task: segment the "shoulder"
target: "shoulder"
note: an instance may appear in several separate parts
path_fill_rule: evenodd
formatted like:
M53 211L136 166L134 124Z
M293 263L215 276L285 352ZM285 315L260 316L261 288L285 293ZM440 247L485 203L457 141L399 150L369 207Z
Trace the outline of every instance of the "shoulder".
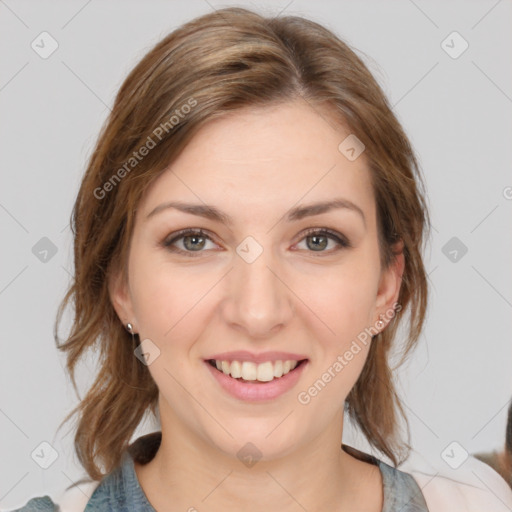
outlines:
M153 458L160 444L161 438L161 432L154 432L139 437L123 452L120 466L110 474L104 477L95 490L88 502L88 510L128 512L130 510L136 510L140 512L154 512L139 483L135 470L134 463L146 464Z
M139 485L133 464L134 460L143 464L147 463L155 454L161 439L161 432L156 432L139 437L123 452L120 465L109 474L104 476L100 482L87 479L82 480L69 487L54 501L48 496L31 498L23 507L9 512L83 512L87 506L87 511L96 511L112 510L124 512L130 510L135 506L137 510L154 512Z
M431 465L420 457L416 456L405 464L401 469L411 475L419 486L427 504L429 512L451 512L455 510L462 512L480 512L484 510L488 512L509 512L512 508L512 490L501 476L486 464L471 456L457 469L452 469L441 460L440 464Z
M16 509L10 512L53 512L57 512L60 510L57 504L53 502L51 498L47 495L42 497L35 497L29 500L25 505L20 508Z
M407 512L429 512L428 508L420 488L414 478L409 474L394 467L379 459L375 456L350 446L343 444L342 446L343 450L358 459L378 467L382 478L383 504L383 512L392 512L396 511Z
M85 482L76 484L64 491L57 501L60 512L83 512L101 481L92 481L90 480Z
M80 482L68 488L54 501L47 495L40 497L35 497L31 499L22 507L10 512L83 512L100 481L90 481Z
M383 512L389 512L399 510L403 512L431 512L427 507L427 503L418 483L411 475L377 459L382 476L383 485L384 505Z

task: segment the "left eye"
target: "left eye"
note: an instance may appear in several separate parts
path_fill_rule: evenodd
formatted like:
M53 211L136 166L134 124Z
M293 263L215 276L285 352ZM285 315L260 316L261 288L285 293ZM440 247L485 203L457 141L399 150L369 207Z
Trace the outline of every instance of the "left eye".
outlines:
M303 239L306 243L307 248L313 247L313 252L331 253L340 249L350 247L350 244L346 238L340 234L339 234L328 229L309 229L304 235ZM336 247L332 250L326 251L322 250L327 247L329 239L334 241ZM312 242L308 244L308 240Z
M208 241L213 243L211 237L201 230L196 230L190 229L176 233L171 239L164 240L163 244L169 251L191 256L197 256L192 253L202 253ZM350 247L348 240L342 235L327 229L311 229L304 233L300 242L304 241L308 249L312 248L311 252L324 253L330 253L340 249ZM335 245L334 249L326 251L329 240L334 241ZM181 242L182 248L178 247L178 242Z

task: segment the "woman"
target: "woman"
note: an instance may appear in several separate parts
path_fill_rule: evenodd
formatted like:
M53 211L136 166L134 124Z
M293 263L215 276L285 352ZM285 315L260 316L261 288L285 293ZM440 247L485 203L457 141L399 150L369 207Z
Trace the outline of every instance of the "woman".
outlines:
M59 348L67 353L70 375L90 347L99 347L100 366L96 380L75 411L78 421L75 441L76 453L92 481L82 507L88 510L259 510L416 511L437 510L412 476L396 468L407 456L409 445L400 437L400 419L404 417L388 360L397 331L406 314L409 319L407 336L401 346L404 359L415 346L423 324L427 301L427 281L421 253L428 220L417 163L409 142L378 84L355 53L332 33L316 23L296 17L266 18L244 9L228 8L193 20L169 35L144 57L122 85L84 177L74 209L75 278L58 315L72 300L75 316L70 336ZM351 418L388 462L341 444L345 419ZM162 430L129 442L148 410L158 418ZM54 510L51 498L32 499L23 510L33 505ZM60 503L64 511L70 498L68 493Z

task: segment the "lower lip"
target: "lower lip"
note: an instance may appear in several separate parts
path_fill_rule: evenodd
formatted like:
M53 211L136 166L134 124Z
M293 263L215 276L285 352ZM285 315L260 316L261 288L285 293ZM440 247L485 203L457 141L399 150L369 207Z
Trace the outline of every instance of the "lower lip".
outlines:
M248 401L262 401L274 399L288 391L297 383L308 361L305 361L287 374L281 377L268 382L262 382L258 381L250 382L244 382L231 377L216 369L209 363L204 361L213 376L224 390L234 397L241 400Z

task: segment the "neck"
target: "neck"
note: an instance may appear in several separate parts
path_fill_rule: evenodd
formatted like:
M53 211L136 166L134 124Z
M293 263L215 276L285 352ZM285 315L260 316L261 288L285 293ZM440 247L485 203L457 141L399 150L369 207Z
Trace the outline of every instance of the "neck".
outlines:
M186 510L192 512L206 509L212 512L225 511L228 503L230 509L238 509L250 512L262 511L277 512L297 511L301 508L311 512L323 510L344 511L354 510L354 503L368 503L368 510L382 510L382 482L378 467L358 460L341 449L343 413L336 426L301 447L296 447L284 456L269 460L261 459L252 464L247 459L245 464L235 455L225 453L192 433L177 421L162 421L162 438L160 446L154 458L146 465L135 465L138 480L155 510L169 510L169 504L173 505L172 510Z

